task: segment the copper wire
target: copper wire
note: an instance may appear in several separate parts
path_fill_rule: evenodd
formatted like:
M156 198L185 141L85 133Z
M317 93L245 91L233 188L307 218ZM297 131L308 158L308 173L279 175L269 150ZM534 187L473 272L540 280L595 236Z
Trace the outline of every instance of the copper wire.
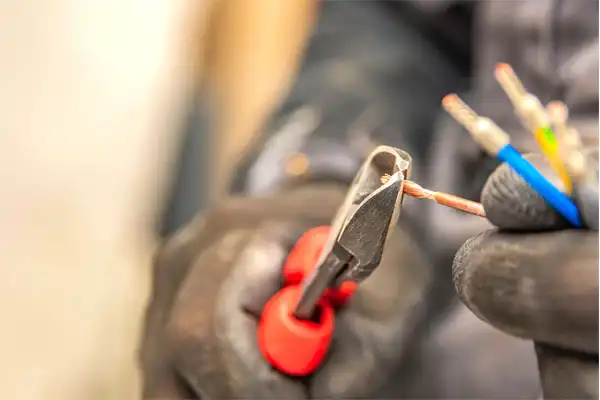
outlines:
M404 182L404 193L412 197L432 200L439 204L449 207L471 214L483 217L487 217L482 204L446 193L442 192L437 192L426 189L414 182L406 180Z

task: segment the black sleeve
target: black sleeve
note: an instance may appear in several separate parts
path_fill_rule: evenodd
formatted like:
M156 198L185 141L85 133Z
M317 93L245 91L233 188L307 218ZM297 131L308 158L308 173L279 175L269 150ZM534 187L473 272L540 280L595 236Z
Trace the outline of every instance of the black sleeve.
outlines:
M254 194L262 194L276 190L289 181L291 175L296 179L303 174L305 179L330 179L344 181L351 179L365 154L369 152L374 144L384 143L408 150L415 160L414 176L419 175L431 138L433 120L440 107L440 99L446 93L457 89L466 80L461 77L459 65L461 60L449 58L427 31L425 24L415 21L414 16L396 3L377 1L326 1L321 3L320 15L297 80L279 110L273 115L262 136L263 141L243 161L234 180L233 191ZM299 153L309 158L300 163L305 169L289 168L289 159Z

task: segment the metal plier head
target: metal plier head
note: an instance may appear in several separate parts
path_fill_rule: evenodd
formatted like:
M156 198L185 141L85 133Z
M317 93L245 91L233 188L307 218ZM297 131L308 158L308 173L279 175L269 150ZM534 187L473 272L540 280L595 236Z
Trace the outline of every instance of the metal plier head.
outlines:
M369 156L357 174L342 205L332 223L331 233L312 274L305 282L303 294L296 308L296 316L300 318L309 318L317 302L328 287L349 280L360 282L368 277L380 263L386 242L397 222L401 209L403 197L403 181L409 177L412 159L408 153L402 150L387 146L378 146Z

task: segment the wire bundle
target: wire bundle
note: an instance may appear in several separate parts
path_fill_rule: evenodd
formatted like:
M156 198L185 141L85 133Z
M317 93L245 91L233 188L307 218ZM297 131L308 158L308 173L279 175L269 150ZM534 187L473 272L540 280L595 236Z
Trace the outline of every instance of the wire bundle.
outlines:
M548 180L511 145L509 135L490 119L479 115L466 104L455 94L446 95L442 102L444 109L471 134L472 138L488 153L506 163L557 211L576 227L582 227L580 214L576 205L569 197L573 190L573 183L580 184L585 179L586 163L579 134L575 129L567 125L568 111L562 102L551 102L545 109L537 97L527 92L510 66L506 64L499 64L495 71L495 78L508 96L522 124L532 133L549 163L563 183L564 194Z

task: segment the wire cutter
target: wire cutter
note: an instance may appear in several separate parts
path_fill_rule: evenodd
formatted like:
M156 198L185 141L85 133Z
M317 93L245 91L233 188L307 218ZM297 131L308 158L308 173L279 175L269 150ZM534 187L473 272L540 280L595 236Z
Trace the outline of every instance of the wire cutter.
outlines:
M319 227L311 229L300 238L290 253L284 266L284 287L266 303L259 322L258 333L259 346L265 359L281 372L294 376L304 376L313 372L322 362L330 345L334 326L334 306L343 306L353 294L357 284L368 278L380 263L386 242L397 222L403 201L403 182L409 177L412 160L407 152L388 146L379 146L371 153L358 172L330 227Z

